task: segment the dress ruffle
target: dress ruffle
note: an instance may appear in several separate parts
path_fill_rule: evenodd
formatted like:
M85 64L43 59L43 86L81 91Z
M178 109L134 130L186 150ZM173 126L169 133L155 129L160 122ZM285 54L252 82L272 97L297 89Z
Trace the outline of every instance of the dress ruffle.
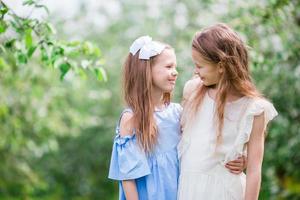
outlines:
M261 99L251 99L248 107L244 115L241 119L239 127L239 133L236 139L233 147L232 150L227 153L224 160L223 164L224 164L232 160L234 160L239 156L243 155L244 154L245 144L249 141L252 130L253 123L254 119L254 117L259 115L263 113L264 111L265 123L265 127L267 126L268 122L278 115L278 114L273 105L268 101L260 98Z
M145 154L138 145L136 141L136 137L135 134L129 135L123 137L118 134L115 138L113 146L112 156L111 161L109 173L109 178L116 180L125 180L136 179L147 175L151 173L147 158Z

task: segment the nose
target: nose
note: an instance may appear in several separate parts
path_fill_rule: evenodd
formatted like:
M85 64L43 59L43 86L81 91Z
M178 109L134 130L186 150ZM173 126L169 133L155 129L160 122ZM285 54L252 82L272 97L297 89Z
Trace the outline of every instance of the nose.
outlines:
M194 69L194 74L199 75L199 72L197 68Z
M178 75L178 71L175 69L174 69L171 74L173 76L177 76Z

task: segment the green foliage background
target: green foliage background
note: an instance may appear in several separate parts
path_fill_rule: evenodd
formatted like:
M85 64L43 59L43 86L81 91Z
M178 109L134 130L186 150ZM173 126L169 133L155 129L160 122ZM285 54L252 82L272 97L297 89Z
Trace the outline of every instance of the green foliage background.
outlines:
M75 18L66 20L57 18L50 13L49 20L57 30L57 34L50 32L47 38L66 52L74 52L66 55L54 54L43 61L43 48L31 54L25 51L27 58L25 63L22 49L1 50L0 65L0 199L118 199L118 184L107 179L108 169L115 124L123 105L121 95L120 70L131 43L136 37L147 34L158 40L171 44L175 49L180 73L173 101L180 102L183 85L192 76L193 66L190 53L191 40L195 32L208 25L218 22L225 22L239 32L250 47L251 69L255 81L259 88L274 104L280 114L270 126L266 143L260 199L293 200L300 199L300 136L300 2L296 0L236 1L184 0L150 1L139 2L131 0L110 1L120 11L117 15L105 9L98 9L107 24L101 28L86 23L84 31L69 32L65 25L71 21L78 21L90 11L84 6ZM25 50L30 48L39 37L32 32L32 43L26 31L20 33L19 41L25 43ZM94 70L96 63L101 58L101 66L105 68L108 78L107 82L102 82L97 79L103 80L102 74ZM58 56L67 57L71 61L67 71L61 76L66 70ZM82 54L81 45L85 46L93 54ZM67 38L77 35L81 39L75 43ZM0 37L1 44L5 49L5 38ZM2 19L0 29L0 36L4 27ZM94 45L101 47L95 53ZM75 50L71 45L78 45Z

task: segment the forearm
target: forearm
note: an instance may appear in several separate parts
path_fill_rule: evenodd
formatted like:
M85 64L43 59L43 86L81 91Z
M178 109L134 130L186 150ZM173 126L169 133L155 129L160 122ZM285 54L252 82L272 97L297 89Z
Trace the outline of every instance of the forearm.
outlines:
M136 186L135 180L126 180L121 182L123 186L126 199L127 200L138 200L139 198L138 199L138 194Z
M246 185L245 200L257 200L259 195L261 180L261 175L263 158L264 148L264 113L263 113L258 116L255 116L253 123L253 125L248 145L247 153L248 161L246 175Z
M261 180L261 172L258 170L254 172L247 172L246 179L246 185L245 200L257 200L259 195Z

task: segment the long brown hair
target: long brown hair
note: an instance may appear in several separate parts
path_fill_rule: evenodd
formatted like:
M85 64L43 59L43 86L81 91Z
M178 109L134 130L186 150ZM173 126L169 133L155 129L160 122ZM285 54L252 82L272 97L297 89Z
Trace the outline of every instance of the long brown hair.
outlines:
M124 98L127 106L131 108L133 112L132 122L138 142L145 152L150 152L153 148L157 141L157 128L154 117L154 106L152 100L152 77L151 73L152 67L155 63L157 58L159 55L151 57L149 60L143 60L139 59L139 51L133 56L130 52L123 66L123 87ZM164 105L170 103L171 93L164 93L163 98ZM170 45L166 45L165 49L172 49Z
M224 110L228 92L230 91L234 91L240 95L250 97L260 97L262 96L253 83L250 74L248 64L249 61L247 48L236 32L233 31L230 27L225 24L220 23L205 29L201 32L196 33L192 42L192 50L200 53L201 57L208 62L217 66L218 65L223 68L223 72L220 77L217 87L215 119L218 126L217 129L217 144L221 143L222 137L222 130L224 123ZM209 87L203 85L197 89L196 93L190 100L190 110L195 113L197 112L203 100L205 93L208 91Z

